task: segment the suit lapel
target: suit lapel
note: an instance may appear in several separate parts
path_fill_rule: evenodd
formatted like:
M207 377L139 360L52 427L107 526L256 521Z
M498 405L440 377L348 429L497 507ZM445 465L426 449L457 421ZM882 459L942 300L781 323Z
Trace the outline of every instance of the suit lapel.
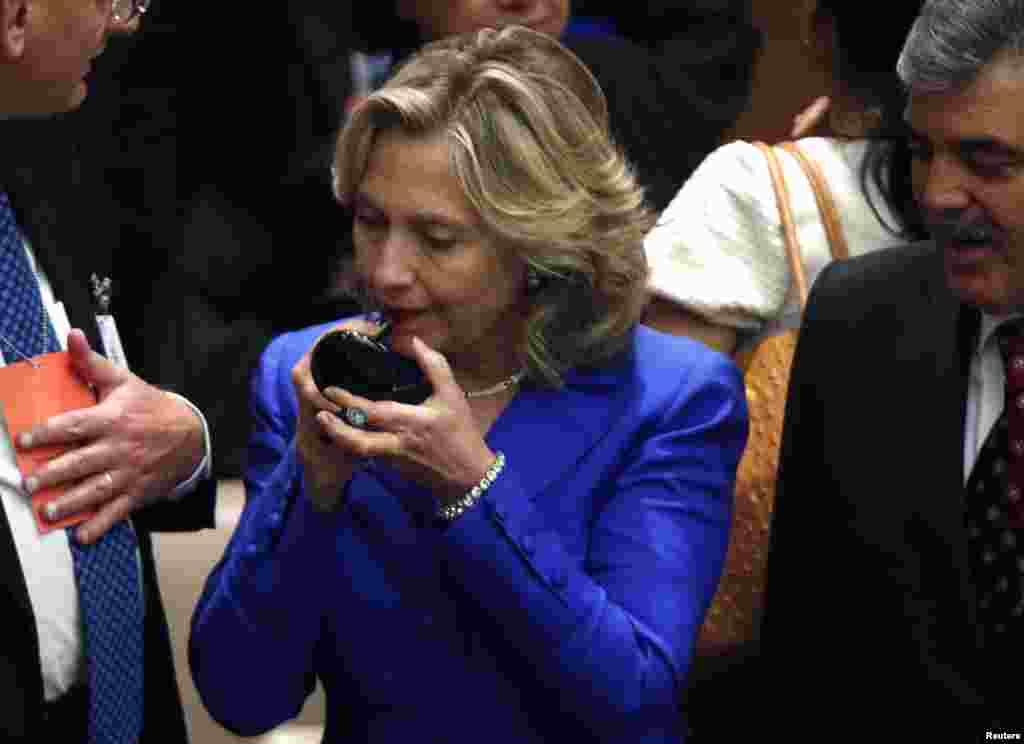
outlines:
M18 146L5 153L4 169L0 174L0 186L9 193L18 223L28 241L38 264L47 277L57 299L63 302L73 325L84 329L95 348L98 343L98 332L92 317L88 273L82 272L83 256L76 251L89 251L89 260L97 260L96 272L103 273L108 266L110 240L105 238L115 226L96 219L97 209L86 201L91 198L80 177L74 143L62 119L4 122L5 134ZM0 664L0 691L8 684L17 684L25 700L41 700L43 695L39 663L39 649L33 613L19 558L5 510L0 507L0 571L4 572L0 586L0 606L9 614L4 648L10 650L10 666Z
M36 689L25 690L26 699L42 699L42 683L38 660L38 640L32 608L19 557L5 509L0 508L0 571L4 572L0 585L0 607L9 614L8 635L4 645L12 657L8 665L1 665L0 690L12 685L23 687L27 684ZM5 153L4 169L0 174L0 186L8 192L17 222L32 247L56 243L56 208L51 198L37 198L43 193L39 185L43 178L40 172L29 165L31 156L21 144L21 134L28 134L29 121L7 121L4 126L9 141L19 144ZM50 132L54 126L50 121L33 121L39 128L39 132Z
M96 215L110 215L98 202L102 189L92 188L83 178L71 130L62 119L32 123L46 129L21 139L25 144L23 152L13 167L3 175L17 219L28 240L37 262L49 281L57 299L63 302L72 325L85 331L93 348L100 349L98 332L93 315L89 278L94 272L101 276L110 275L112 250L118 227L107 219L97 219ZM27 122L5 122L5 125L23 125Z
M912 373L904 389L921 391L917 399L917 425L925 437L920 446L913 449L920 459L912 465L921 474L915 516L928 532L939 538L938 544L949 551L949 561L957 575L959 597L969 600L965 603L973 627L974 599L968 564L964 516L966 492L964 486L964 439L969 368L980 321L978 312L961 304L947 287L940 252L934 251L929 255L921 283L923 302L915 304L922 310L911 330L921 341L909 348L911 353L920 355L907 367Z

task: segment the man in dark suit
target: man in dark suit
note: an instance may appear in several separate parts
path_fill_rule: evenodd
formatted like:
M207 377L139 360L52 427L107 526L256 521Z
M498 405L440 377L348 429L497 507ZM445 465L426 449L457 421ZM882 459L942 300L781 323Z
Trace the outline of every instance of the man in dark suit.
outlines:
M1024 400L1014 389L1024 365L1024 350L1012 321L1024 311L1024 1L929 0L909 36L898 69L910 95L906 115L914 155L911 182L933 241L872 254L827 268L816 283L801 332L790 387L769 558L763 645L767 675L759 695L775 705L767 719L782 727L862 741L893 741L908 733L923 741L971 742L1024 735L1024 715L1018 673L1024 660L1024 523L1018 481L1024 442L1015 424Z
M0 303L3 366L25 364L28 357L65 346L77 375L95 389L97 405L48 419L28 432L29 439L12 442L5 432L0 441L0 607L6 621L0 649L0 695L5 701L0 723L0 741L184 742L187 735L172 665L168 631L156 582L150 529L195 529L213 524L213 482L208 479L210 452L203 418L187 401L152 387L126 369L91 351L101 347L89 277L109 275L113 229L92 176L81 168L73 138L47 135L49 129L73 123L52 118L79 107L87 94L85 76L112 34L133 32L149 2L134 0L1 0L0 5L0 120L5 143L0 177L0 264L4 267ZM27 494L56 485L67 488L44 518L55 519L93 508L97 514L76 528L39 533ZM32 472L19 473L15 450L61 443L67 451ZM32 310L28 333L19 330L12 298L16 291ZM25 397L38 393L30 388L17 392Z

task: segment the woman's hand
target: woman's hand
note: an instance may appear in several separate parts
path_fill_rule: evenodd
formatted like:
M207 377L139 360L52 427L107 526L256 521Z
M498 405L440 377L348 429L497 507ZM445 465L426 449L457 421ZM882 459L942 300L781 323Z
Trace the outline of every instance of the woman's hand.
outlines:
M313 379L311 369L312 349L305 354L291 372L298 400L298 416L296 432L296 445L299 458L303 468L307 494L316 507L324 511L334 510L340 499L342 490L354 471L359 458L348 451L338 448L326 434L322 419L333 419L337 406L321 394ZM344 329L373 334L379 330L373 323L360 319L354 319L332 329L328 332Z
M413 356L433 387L433 395L417 407L390 401L373 402L336 388L328 388L324 395L338 407L357 407L366 413L369 431L352 427L335 415L320 412L316 418L322 436L329 440L334 451L342 455L338 462L352 463L360 458L377 458L387 460L408 478L429 488L443 504L451 503L477 484L497 457L487 446L463 391L458 385L444 356L416 338L412 343Z

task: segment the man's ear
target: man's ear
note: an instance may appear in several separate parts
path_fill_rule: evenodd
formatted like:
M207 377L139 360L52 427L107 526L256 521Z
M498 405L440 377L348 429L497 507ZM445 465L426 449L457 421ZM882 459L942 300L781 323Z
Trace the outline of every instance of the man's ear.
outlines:
M31 0L0 0L0 59L11 60L20 58L24 50L26 31Z

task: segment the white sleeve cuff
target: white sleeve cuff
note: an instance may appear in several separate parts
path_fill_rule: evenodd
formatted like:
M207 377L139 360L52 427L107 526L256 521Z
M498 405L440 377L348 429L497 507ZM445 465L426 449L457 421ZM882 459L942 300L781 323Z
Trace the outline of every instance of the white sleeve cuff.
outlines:
M210 477L212 469L212 447L209 429L206 419L200 410L186 398L174 392L163 391L180 400L190 407L201 423L203 431L204 457L191 476L186 480L178 484L169 495L170 500L176 500L181 498L194 490L199 481Z

